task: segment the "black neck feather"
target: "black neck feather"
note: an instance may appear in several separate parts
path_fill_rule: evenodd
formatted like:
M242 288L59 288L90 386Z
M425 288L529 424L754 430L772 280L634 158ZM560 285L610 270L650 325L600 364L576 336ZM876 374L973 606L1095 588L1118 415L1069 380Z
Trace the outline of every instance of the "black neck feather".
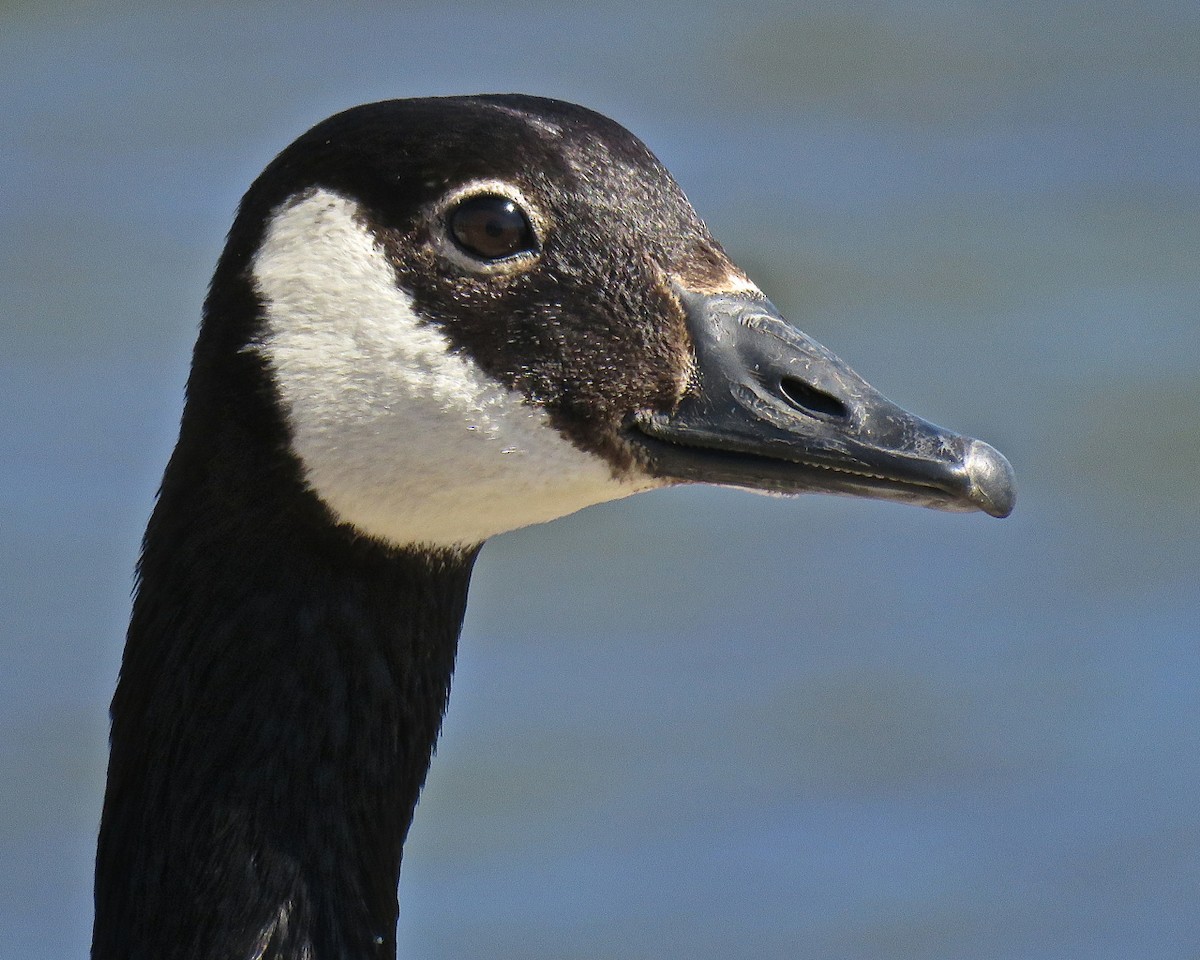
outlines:
M388 958L395 956L396 891L401 853L445 708L475 551L393 550L337 524L302 483L256 358L247 352L226 363L214 389L196 387L206 348L201 337L181 434L144 545L137 595L112 714L111 758L97 860L93 960L240 960Z

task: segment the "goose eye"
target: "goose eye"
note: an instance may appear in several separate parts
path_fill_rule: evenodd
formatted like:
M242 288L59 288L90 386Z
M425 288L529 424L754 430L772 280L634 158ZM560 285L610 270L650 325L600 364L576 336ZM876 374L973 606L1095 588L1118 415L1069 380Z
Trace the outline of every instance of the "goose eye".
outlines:
M500 260L517 254L536 251L536 239L528 218L522 209L510 198L491 194L481 194L464 199L451 210L448 216L449 231L455 242L463 251L479 259L490 261Z

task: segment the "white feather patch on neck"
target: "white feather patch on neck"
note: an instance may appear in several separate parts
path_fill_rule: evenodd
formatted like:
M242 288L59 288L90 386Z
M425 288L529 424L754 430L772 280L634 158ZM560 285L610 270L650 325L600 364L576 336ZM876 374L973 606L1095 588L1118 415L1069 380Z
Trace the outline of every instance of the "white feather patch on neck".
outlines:
M398 545L461 545L478 543L495 534L567 515L584 507L658 486L659 482L643 475L617 478L608 463L575 447L548 422L545 412L485 375L473 362L454 352L443 332L417 315L412 297L398 286L395 271L351 200L323 189L294 197L274 212L251 269L264 305L266 334L253 348L267 358L308 483L338 518L367 534Z

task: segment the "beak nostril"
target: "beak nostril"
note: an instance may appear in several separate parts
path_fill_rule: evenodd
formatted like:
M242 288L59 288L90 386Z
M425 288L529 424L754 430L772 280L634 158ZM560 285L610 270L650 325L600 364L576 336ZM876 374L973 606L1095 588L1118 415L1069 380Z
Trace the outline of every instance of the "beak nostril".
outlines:
M808 384L797 378L784 376L780 379L779 386L780 393L792 406L805 413L843 420L849 418L849 410L843 402L835 397Z

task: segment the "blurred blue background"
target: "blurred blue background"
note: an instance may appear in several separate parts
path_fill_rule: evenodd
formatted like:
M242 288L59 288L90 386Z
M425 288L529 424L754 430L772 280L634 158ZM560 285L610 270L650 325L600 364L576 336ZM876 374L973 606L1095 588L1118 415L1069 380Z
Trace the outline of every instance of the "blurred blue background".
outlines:
M401 955L428 958L969 958L1148 960L1200 957L1200 599L1195 588L1200 549L1200 8L1193 2L789 2L423 2L5 3L0 6L0 957L28 960L85 956L91 929L91 859L103 788L107 701L116 678L137 545L175 432L204 288L241 192L276 151L325 114L373 98L518 90L580 101L625 122L660 155L724 244L786 314L910 410L997 444L1019 471L1019 509L1007 522L833 497L775 500L713 489L667 490L493 541L479 563L446 730L408 847L401 887Z

